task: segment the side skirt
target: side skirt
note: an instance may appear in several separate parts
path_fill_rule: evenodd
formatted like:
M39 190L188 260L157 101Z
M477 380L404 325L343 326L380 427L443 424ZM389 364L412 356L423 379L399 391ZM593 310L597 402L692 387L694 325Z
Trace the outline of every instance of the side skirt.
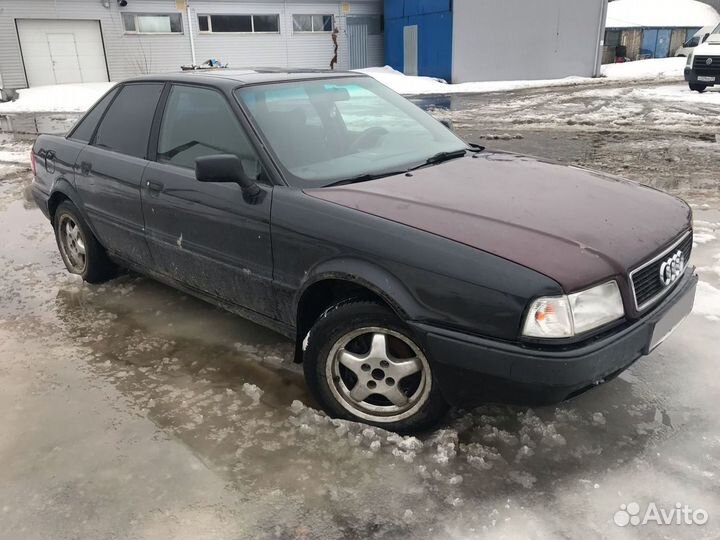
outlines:
M292 340L296 340L296 331L294 327L238 305L216 297L173 278L123 259L112 253L107 254L116 264L148 277L220 308L272 330Z

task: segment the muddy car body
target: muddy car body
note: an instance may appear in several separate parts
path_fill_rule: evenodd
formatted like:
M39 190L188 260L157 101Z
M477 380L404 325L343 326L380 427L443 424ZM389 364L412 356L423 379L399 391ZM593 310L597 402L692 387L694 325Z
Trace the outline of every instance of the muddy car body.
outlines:
M683 201L638 184L590 171L468 145L416 107L373 80L355 73L252 71L144 77L120 84L99 101L66 137L40 136L33 147L34 198L53 224L65 265L92 283L110 278L115 264L134 269L278 331L296 341L296 360L302 362L311 392L328 413L406 432L436 422L448 406L487 402L550 403L563 400L613 377L660 343L691 310L697 278L688 263L692 244L691 211ZM227 142L243 139L242 149Z

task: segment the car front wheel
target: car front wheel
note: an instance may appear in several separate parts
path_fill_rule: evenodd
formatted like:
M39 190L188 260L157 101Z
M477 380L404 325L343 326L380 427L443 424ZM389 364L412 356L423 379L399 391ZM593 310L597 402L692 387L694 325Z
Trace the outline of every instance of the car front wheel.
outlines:
M309 387L315 398L331 416L358 421L400 432L413 432L429 427L438 421L448 408L434 379L430 363L409 330L391 310L372 301L352 301L335 306L323 314L310 331L304 356L304 372Z
M690 82L689 87L692 91L696 91L700 93L702 93L706 90L707 86L702 84L691 83Z

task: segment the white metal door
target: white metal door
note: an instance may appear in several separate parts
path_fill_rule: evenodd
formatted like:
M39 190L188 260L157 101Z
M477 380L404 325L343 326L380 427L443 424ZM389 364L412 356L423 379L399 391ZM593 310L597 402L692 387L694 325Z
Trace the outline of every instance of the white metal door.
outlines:
M417 25L404 26L403 38L404 50L404 66L403 70L405 75L410 75L414 76L418 75L418 29Z
M54 75L54 79L57 84L72 83L82 81L82 72L80 66L78 53L74 34L70 33L46 33Z
M349 69L360 69L368 67L368 28L367 24L354 24L349 22L347 28L349 55Z
M18 37L20 42L24 64L29 86L34 86L86 82L100 82L108 80L104 49L99 20L64 20L20 19L17 23Z

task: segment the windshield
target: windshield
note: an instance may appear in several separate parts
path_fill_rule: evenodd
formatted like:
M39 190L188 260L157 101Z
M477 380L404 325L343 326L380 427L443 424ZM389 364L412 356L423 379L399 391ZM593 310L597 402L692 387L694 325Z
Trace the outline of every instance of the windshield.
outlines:
M400 171L419 165L441 152L456 152L468 148L466 144L440 123L416 106L370 77L290 82L260 85L238 89L236 96L249 114L284 170L289 182L300 187L317 187L366 175L371 176Z

